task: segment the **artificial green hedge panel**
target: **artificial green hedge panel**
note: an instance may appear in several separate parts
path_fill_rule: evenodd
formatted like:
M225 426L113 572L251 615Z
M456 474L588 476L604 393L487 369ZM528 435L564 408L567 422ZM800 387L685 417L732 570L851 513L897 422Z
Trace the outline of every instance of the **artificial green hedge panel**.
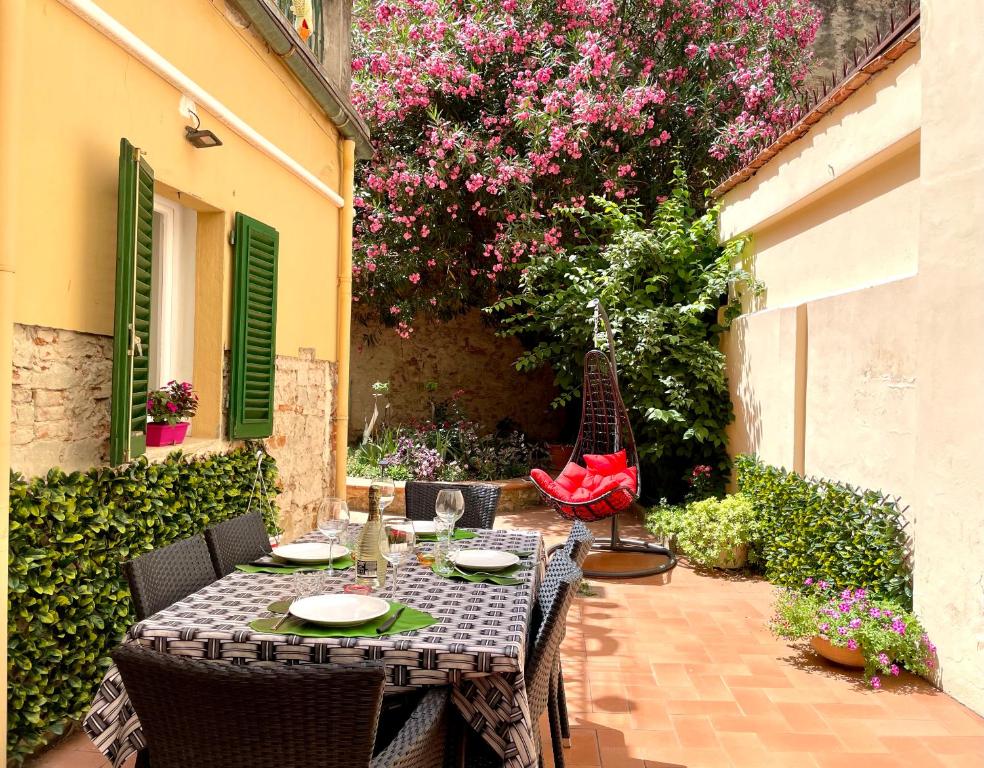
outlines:
M764 464L754 456L741 456L735 459L739 489L751 497L761 520L759 547L767 579L782 586L799 587L807 578L822 579L840 588L863 587L880 597L896 600L909 610L912 605L911 565L902 507L898 498L832 481L803 478L795 473Z
M129 465L66 474L54 468L47 476L28 480L14 473L11 478L10 547L8 606L8 758L18 763L63 729L65 722L82 716L109 663L108 654L134 620L128 589L120 564L151 550L203 531L206 527L245 512L256 468L255 447L249 446L229 453L190 458L176 451L161 463L149 463L143 458ZM269 456L262 462L269 504L261 503L259 489L254 503L264 508L270 532L276 532L276 464Z

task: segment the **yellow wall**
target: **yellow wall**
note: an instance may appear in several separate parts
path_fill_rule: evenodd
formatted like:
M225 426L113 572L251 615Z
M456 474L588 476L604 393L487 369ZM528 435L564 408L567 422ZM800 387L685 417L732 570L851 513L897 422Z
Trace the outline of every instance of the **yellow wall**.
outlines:
M146 152L158 181L198 198L208 208L223 212L227 234L235 211L242 211L277 228L281 234L277 344L279 355L296 355L301 347L315 348L318 359L336 359L338 209L331 201L199 107L203 126L214 130L226 144L218 149L195 149L184 140L184 126L191 122L179 113L180 92L56 0L38 0L28 4L27 72L31 72L19 142L28 161L18 189L24 219L19 228L16 322L110 335L112 331L115 261L117 161L119 138L125 136ZM298 86L282 63L226 14L224 3L204 0L99 0L100 5L235 113L337 191L340 186L340 144L337 131ZM220 318L228 318L228 281L210 297L223 304ZM226 320L222 339L229 338Z
M984 260L980 257L984 231L984 101L971 95L984 92L984 60L959 53L972 49L984 21L983 7L954 9L941 2L922 3L922 42L822 120L803 138L783 150L753 178L724 195L721 236L752 235L751 266L768 290L760 301L747 300L748 313L739 318L726 341L729 379L737 418L730 431L733 452L754 451L771 463L899 495L906 505L914 547L914 599L917 612L940 651L939 684L959 700L984 714L984 458L981 446L984 423L984 346L977 331L984 322Z

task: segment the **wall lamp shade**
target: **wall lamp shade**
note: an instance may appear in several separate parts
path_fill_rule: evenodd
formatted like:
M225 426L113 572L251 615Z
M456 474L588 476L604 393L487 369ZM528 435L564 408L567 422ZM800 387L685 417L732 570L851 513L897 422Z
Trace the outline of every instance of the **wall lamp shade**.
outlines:
M210 130L203 129L186 126L186 138L195 148L208 148L222 145L222 141Z

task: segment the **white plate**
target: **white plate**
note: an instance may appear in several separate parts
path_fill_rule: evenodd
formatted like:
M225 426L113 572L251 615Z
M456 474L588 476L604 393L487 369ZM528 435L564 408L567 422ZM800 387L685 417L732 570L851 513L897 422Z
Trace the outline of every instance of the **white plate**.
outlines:
M271 553L274 558L291 562L320 564L329 562L329 559L337 560L349 554L351 550L340 544L335 544L330 550L332 555L329 555L329 543L308 542L283 545L278 547Z
M520 563L520 558L514 553L500 550L462 549L453 554L452 559L456 566L465 570L488 571L500 571Z
M435 521L433 520L426 521L414 520L412 524L415 533L434 534L436 531Z
M390 610L390 604L386 601L376 597L355 594L341 593L307 597L296 600L290 606L289 613L302 620L319 625L338 627L353 626L366 623L384 615Z

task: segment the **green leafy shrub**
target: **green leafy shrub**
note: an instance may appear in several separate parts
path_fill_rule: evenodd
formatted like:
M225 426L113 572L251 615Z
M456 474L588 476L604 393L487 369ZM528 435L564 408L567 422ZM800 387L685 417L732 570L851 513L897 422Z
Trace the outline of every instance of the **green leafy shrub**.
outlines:
M908 542L900 500L876 491L861 489L828 480L804 479L795 473L767 465L753 456L740 456L736 461L738 486L751 499L761 518L761 555L767 579L777 584L798 589L808 577L822 580L839 588L865 588L873 597L895 601L906 609L912 608L912 581Z
M129 465L66 474L54 468L45 476L29 480L12 473L10 492L10 549L8 603L8 758L19 763L64 728L65 721L82 716L109 663L108 653L134 621L128 588L120 564L143 553L203 531L206 527L245 512L257 465L254 449L247 447L223 454L189 458L175 451L162 463L149 463L144 457ZM269 504L263 504L268 530L276 533L276 464L270 456L262 463Z
M798 590L782 590L776 601L775 614L770 626L775 635L792 640L820 637L839 647L861 651L865 661L865 675L875 689L881 686L880 675L898 675L901 667L920 675L928 675L935 664L935 647L915 616L892 601L870 599L865 588L837 590L825 581L808 578Z
M730 467L724 430L734 417L719 336L739 309L736 302L727 300L729 282L750 280L748 273L734 268L745 245L742 239L719 244L717 207L699 213L683 170L675 168L672 194L659 205L651 218L632 203L621 204L593 197L590 209L569 209L568 214L580 227L581 246L530 261L521 279L521 291L488 309L500 318L504 335L518 335L531 346L515 363L519 371L551 366L560 393L553 405L560 408L579 399L584 355L594 344L592 299L600 299L610 316L622 393L639 449L644 478L642 489L655 498L681 499L689 491L695 465L710 466L713 472L700 479L706 492L722 492Z
M678 546L678 536L683 527L686 510L685 506L670 504L665 498L646 513L646 527L653 535L662 540L669 542L674 549Z
M690 503L686 505L678 538L679 547L692 563L707 567L712 567L730 559L733 549L755 544L758 534L758 517L751 501L741 493L718 499L713 497Z

